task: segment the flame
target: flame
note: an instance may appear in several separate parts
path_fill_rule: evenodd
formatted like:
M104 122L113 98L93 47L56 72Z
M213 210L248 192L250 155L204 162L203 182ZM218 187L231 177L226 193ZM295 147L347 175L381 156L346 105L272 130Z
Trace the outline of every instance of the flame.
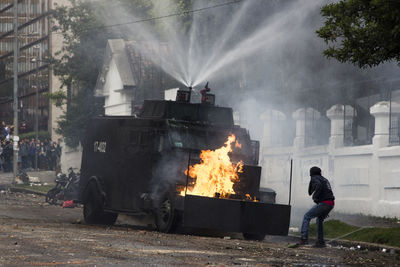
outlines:
M255 197L251 197L250 194L246 194L246 196L245 194L246 200L255 201L253 202L258 202L258 199Z
M239 182L239 178L238 173L243 172L243 162L241 161L236 164L232 163L228 154L230 152L232 152L232 147L233 143L237 147L241 147L234 134L231 134L225 143L221 148L214 150L202 150L200 156L200 163L189 167L189 175L186 169L185 174L195 180L194 187L187 187L187 194L211 197L218 195L219 197L226 198L231 194L235 194L233 187L236 182ZM181 195L185 195L185 191L181 191Z

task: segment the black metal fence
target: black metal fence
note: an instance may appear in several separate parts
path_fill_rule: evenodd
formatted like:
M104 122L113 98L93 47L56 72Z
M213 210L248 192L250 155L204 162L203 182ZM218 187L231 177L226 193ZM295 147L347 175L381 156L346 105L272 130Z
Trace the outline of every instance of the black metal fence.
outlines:
M389 137L389 145L393 146L396 145L400 145L400 114L391 114L390 118Z
M400 84L394 87L394 88L392 87L389 93L390 112L389 121L389 145L392 146L396 146L400 145L400 112L399 108L400 100L400 90L395 90L395 88L399 88L400 88Z
M325 116L326 112L321 113L313 109L305 109L305 146L311 146L324 145L329 143L330 129L330 120Z

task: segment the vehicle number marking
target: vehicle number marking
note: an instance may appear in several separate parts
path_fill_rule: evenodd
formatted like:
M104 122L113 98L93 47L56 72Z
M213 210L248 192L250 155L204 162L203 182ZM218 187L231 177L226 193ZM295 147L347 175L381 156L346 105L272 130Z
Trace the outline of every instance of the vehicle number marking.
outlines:
M106 153L106 142L104 141L95 141L94 144L94 152Z

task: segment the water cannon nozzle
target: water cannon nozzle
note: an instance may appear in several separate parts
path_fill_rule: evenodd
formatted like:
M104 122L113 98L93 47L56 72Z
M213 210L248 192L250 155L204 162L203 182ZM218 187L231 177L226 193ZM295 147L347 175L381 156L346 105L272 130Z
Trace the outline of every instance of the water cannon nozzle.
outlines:
M215 95L207 93L211 91L211 90L208 86L209 82L207 80L207 82L204 89L203 88L200 92L202 96L201 101L201 103L214 105L215 103Z

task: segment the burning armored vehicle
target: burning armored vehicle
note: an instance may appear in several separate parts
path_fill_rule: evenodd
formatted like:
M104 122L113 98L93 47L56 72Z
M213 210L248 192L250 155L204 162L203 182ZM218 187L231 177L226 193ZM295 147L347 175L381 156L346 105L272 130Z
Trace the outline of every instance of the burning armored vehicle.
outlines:
M246 239L263 239L266 234L287 235L290 217L290 206L260 201L260 181L261 169L258 165L259 142L251 140L248 131L234 124L232 109L213 105L214 96L202 90L202 103L190 103L191 87L189 91L178 90L177 101L149 100L144 102L141 112L138 116L106 116L93 119L88 127L87 135L83 147L79 200L84 206L84 218L87 223L114 224L119 213L134 215L154 214L157 230L170 233L176 226L191 228L212 229L231 232L242 232Z

